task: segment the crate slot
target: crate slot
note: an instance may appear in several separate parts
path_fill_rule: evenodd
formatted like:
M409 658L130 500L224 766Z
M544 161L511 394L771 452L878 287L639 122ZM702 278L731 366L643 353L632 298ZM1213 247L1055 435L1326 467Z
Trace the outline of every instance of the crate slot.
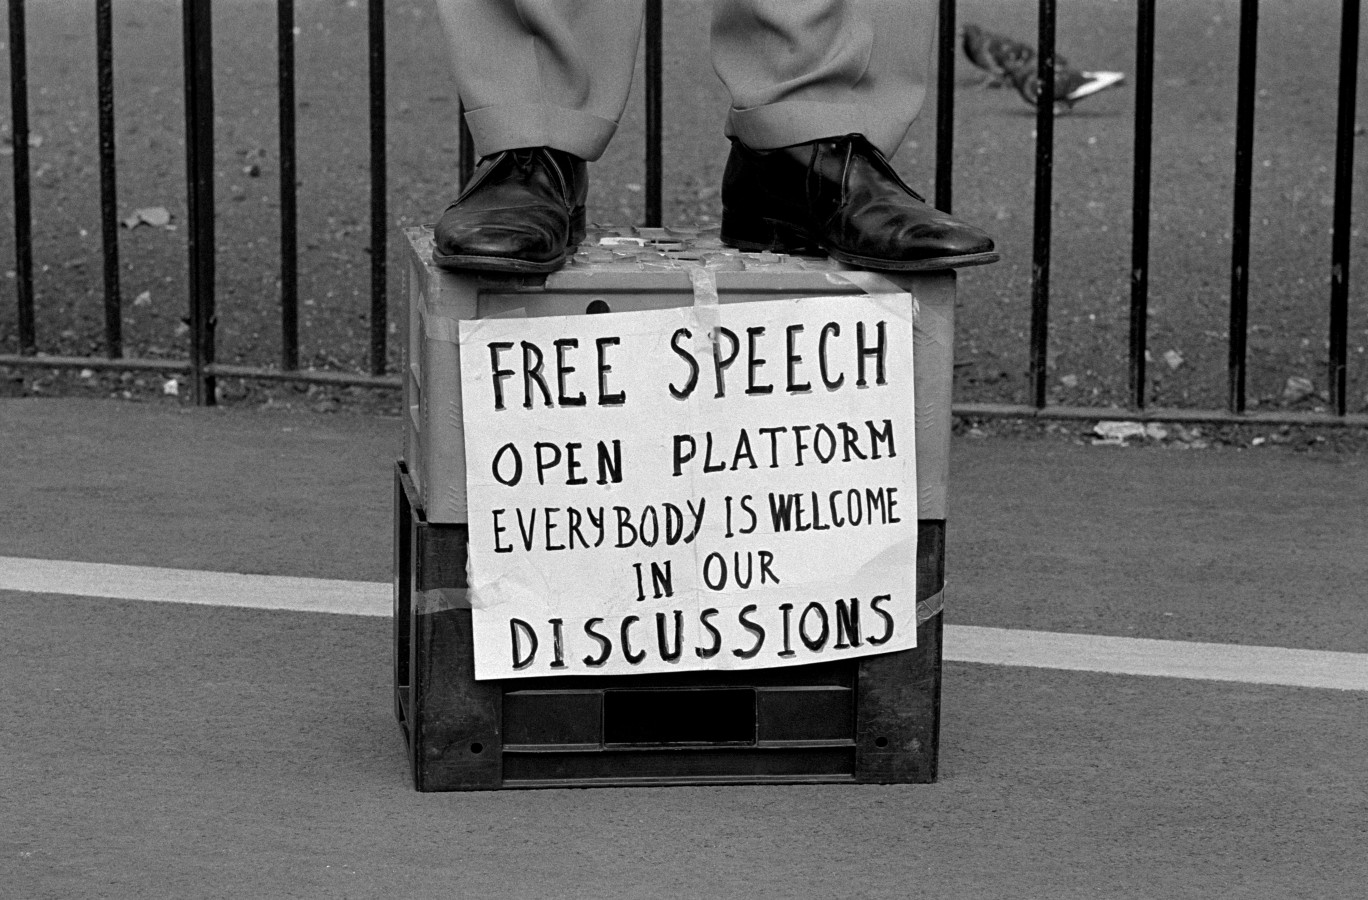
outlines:
M679 688L638 690L626 689L604 691L603 704L603 739L606 746L693 745L754 745L756 738L756 691L751 688L727 688L719 689Z
M854 736L855 705L853 690L843 686L815 686L798 685L766 687L760 691L757 699L758 713L758 737L766 746L773 742L808 742L851 741Z
M506 692L503 699L503 730L505 746L572 746L598 749L602 742L600 722L601 716L602 692L598 690L560 691L517 690Z

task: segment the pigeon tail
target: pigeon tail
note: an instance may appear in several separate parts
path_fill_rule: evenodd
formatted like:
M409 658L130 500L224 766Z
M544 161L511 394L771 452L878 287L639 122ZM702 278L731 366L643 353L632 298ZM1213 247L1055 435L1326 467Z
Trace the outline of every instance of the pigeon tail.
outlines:
M1080 73L1085 79L1083 83L1069 92L1065 97L1068 101L1073 102L1119 84L1124 80L1124 73L1108 71L1085 72Z
M1117 72L1084 72L1062 67L1056 69L1054 105L1056 112L1070 110L1080 100L1121 83L1125 74ZM1013 82L1023 100L1034 107L1039 104L1040 82L1035 69L1025 68L1014 73Z

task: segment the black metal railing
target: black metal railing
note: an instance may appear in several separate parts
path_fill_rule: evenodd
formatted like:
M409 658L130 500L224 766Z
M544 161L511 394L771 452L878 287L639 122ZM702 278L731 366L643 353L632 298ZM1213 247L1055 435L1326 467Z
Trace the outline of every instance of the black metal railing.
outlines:
M11 107L11 138L13 150L13 197L15 220L17 328L20 353L28 355L36 352L36 322L33 285L32 222L30 179L27 59L25 8L23 2L11 2L9 8L9 28Z
M105 321L103 358L38 354L34 292L25 0L9 0L9 34L16 263L15 270L18 354L0 354L0 365L27 368L86 368L188 375L194 402L205 406L216 403L215 381L221 377L282 381L299 381L329 385L398 388L398 379L385 376L387 345L387 214L384 1L369 0L368 37L370 124L371 285L369 319L369 374L299 369L298 219L294 31L293 0L278 0L280 195L280 368L220 364L215 359L216 348L213 40L210 0L182 0L188 282L188 346L185 360L125 358L123 348L117 212L112 0L95 0L96 70Z
M1133 147L1133 184L1129 335L1128 400L1136 409L1143 409L1146 401L1146 355L1148 348L1148 312L1151 181L1151 151L1153 135L1153 100L1155 17L1154 0L1137 0L1136 58L1137 62L1134 136Z
M1234 182L1230 293L1228 375L1228 407L1231 412L1244 412L1247 366L1248 300L1253 161L1258 15L1258 0L1241 0L1235 139Z
M1352 178L1356 116L1356 95L1360 17L1360 0L1343 0L1340 44L1338 101L1330 300L1328 385L1331 405L1339 416L1347 413L1347 353L1350 246L1352 211Z
M115 115L114 111L112 3L100 2L96 5L97 53L97 91L104 300L105 352L110 359L121 358L123 351L121 282L120 284L117 202L117 171L115 161Z
M188 344L186 360L125 359L116 206L112 0L95 0L100 192L104 288L104 356L39 356L35 313L25 0L9 0L9 34L17 354L0 354L0 366L101 368L189 374L195 403L214 404L217 377L298 381L337 386L398 387L398 379L387 375L387 222L385 2L368 0L370 239L369 367L367 373L300 370L294 0L277 0L280 191L280 351L278 368L220 364L215 359L215 219L213 173L214 143L211 0L182 0L187 204ZM1052 405L1047 402L1053 185L1056 0L1038 0L1038 76L1027 398L1020 404L961 403L955 409L967 415L1081 418L1124 416L1186 421L1368 424L1368 416L1348 411L1348 328L1355 117L1360 0L1342 0L1329 310L1328 391L1330 414L1246 410L1252 169L1258 48L1258 0L1240 0L1226 407L1222 409L1147 409L1146 357L1149 314L1151 162L1156 15L1155 0L1136 0L1136 59L1128 366L1125 410ZM643 225L662 224L663 42L662 0L645 0L645 176ZM956 41L956 0L939 0L935 204L948 211L952 207ZM462 128L459 165L463 182L475 165L469 133Z
M1136 55L1137 59L1132 196L1132 254L1128 373L1128 417L1180 421L1283 423L1337 423L1366 426L1368 415L1348 413L1347 361L1352 191L1360 0L1342 0L1328 356L1329 415L1291 411L1246 412L1252 173L1256 87L1259 0L1241 0L1238 48L1232 237L1227 368L1228 399L1225 410L1147 409L1146 351L1147 347L1155 18L1155 0L1137 0ZM1038 0L1038 76L1040 83L1036 123L1034 222L1029 353L1029 401L1025 404L956 404L957 413L987 416L1044 416L1056 418L1116 417L1118 410L1047 405L1050 264L1052 204L1056 0ZM952 96L943 89L954 73L946 74L943 51L937 167L938 181L947 167L954 116L943 108ZM941 0L942 17L954 16L954 0Z
M198 406L215 403L215 378L209 368L214 363L216 318L215 275L215 205L213 171L214 139L213 102L212 26L209 0L187 0L183 4L185 99L186 194L187 198L190 360L193 398Z
M368 0L370 126L371 204L370 232L371 244L370 367L370 375L383 376L386 370L387 335L387 301L386 292L388 223L387 216L385 64L384 0Z
M1040 84L1037 100L1034 214L1029 368L1032 406L1042 409L1046 404L1048 331L1049 327L1049 285L1053 203L1055 70L1056 66L1055 34L1056 0L1039 0L1038 76Z
M277 0L278 98L280 189L281 368L288 371L297 370L299 363L298 270L298 218L296 129L294 11L294 0Z

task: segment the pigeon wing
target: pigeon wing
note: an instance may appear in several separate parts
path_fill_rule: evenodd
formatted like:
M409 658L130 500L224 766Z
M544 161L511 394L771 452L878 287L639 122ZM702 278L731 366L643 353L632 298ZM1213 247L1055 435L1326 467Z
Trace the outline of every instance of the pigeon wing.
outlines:
M1003 36L993 35L987 42L987 48L1000 74L1009 74L1025 67L1036 65L1036 51L1029 45Z
M977 67L994 75L1000 76L1006 74L1000 67L996 59L989 49L989 43L993 36L977 26L972 24L963 26L962 33L962 48L969 61Z

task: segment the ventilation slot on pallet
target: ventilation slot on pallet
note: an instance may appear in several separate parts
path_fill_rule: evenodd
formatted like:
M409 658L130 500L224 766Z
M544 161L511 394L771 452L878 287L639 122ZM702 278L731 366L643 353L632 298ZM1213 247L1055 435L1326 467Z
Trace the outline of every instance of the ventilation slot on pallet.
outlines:
M609 690L604 692L603 715L603 736L605 745L660 745L711 744L754 745L756 737L756 693L752 688L738 689L697 689Z

